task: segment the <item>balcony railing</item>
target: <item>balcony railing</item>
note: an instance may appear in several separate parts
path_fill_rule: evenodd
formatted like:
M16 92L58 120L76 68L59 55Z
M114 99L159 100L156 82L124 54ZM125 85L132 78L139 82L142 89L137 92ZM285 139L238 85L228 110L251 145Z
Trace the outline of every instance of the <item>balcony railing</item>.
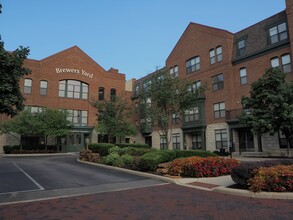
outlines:
M240 116L240 115L243 110L244 109L234 109L232 110L226 110L226 120L229 121L234 120L238 120L238 116Z

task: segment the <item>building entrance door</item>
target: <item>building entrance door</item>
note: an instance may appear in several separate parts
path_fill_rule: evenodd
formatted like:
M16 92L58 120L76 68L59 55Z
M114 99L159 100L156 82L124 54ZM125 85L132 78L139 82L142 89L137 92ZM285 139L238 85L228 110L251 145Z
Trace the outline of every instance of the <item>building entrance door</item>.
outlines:
M254 137L253 133L249 130L248 129L246 130L238 130L239 144L240 151L245 152L250 151L254 151Z

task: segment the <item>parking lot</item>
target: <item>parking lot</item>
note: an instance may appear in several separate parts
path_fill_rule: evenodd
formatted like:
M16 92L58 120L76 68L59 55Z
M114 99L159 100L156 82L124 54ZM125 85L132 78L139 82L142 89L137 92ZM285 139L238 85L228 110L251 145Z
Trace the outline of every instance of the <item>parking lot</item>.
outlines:
M0 203L5 203L57 197L62 197L72 195L80 195L101 192L115 191L125 189L137 188L159 184L163 184L162 182L146 178L120 172L80 163L77 162L77 155L69 155L65 156L31 157L0 157Z

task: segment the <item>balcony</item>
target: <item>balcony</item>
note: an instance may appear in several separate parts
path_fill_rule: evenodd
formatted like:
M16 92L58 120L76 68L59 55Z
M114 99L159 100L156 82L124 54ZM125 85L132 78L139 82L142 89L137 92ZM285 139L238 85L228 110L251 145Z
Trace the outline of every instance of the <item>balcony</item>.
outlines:
M235 122L240 120L237 118L239 117L243 110L244 109L234 109L232 110L226 110L226 121L230 122L235 121Z

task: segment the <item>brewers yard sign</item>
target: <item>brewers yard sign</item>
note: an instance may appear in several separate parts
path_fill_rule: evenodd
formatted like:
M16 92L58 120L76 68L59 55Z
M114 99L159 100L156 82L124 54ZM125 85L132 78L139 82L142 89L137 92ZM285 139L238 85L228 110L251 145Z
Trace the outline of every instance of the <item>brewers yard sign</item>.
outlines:
M80 69L64 68L56 68L56 73L69 73L76 74L80 74L87 77L92 78L93 78L93 73L89 73L82 69L80 71Z

